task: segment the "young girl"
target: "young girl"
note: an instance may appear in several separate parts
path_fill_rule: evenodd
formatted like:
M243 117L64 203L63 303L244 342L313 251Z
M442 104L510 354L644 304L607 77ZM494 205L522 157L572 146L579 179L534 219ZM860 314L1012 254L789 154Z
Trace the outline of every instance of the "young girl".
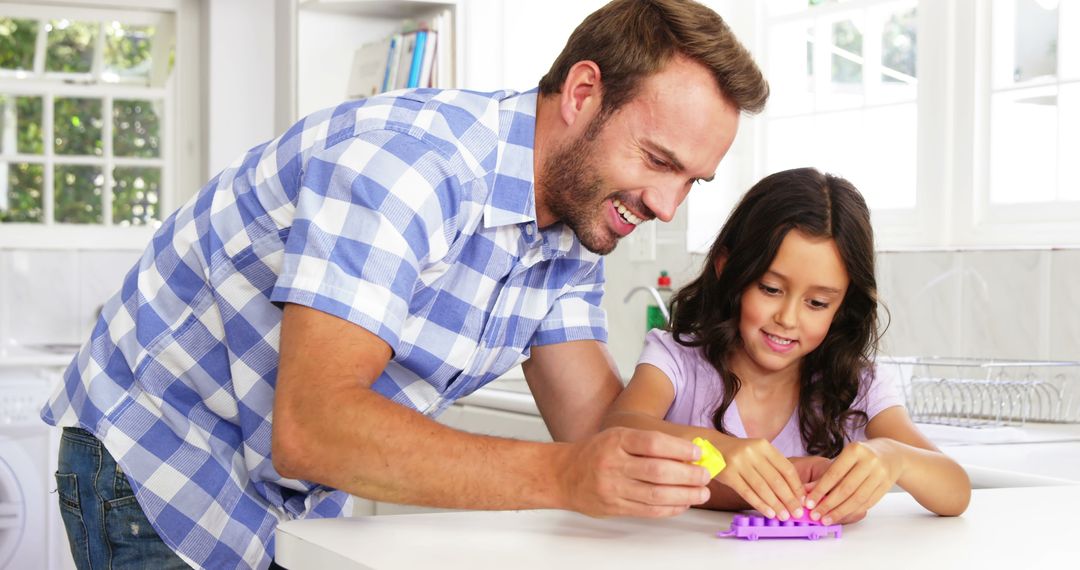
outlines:
M940 515L960 515L970 499L970 484L965 471L920 433L907 414L895 384L872 362L879 342L873 240L868 208L858 191L844 179L806 168L775 173L761 180L742 199L716 239L702 274L674 296L669 330L650 332L633 378L607 414L603 425L654 429L689 438L700 436L710 440L724 455L728 465L710 485L712 495L704 507L731 510L751 507L772 518L802 517L804 507L811 510L811 518L829 524L859 520L896 483L926 508Z

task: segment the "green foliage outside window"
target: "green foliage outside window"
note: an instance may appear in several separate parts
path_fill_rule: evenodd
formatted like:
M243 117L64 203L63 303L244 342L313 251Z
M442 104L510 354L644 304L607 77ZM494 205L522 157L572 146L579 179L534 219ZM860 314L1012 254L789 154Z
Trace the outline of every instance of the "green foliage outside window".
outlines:
M47 71L77 73L89 73L92 68L94 54L93 51L97 34L98 26L96 22L70 22L66 20L55 20L50 22L47 42L45 66Z
M0 154L45 155L45 144L51 144L56 161L53 167L53 222L96 225L103 222L105 178L102 166L64 163L65 157L104 157L104 120L112 120L112 156L127 158L161 158L162 100L114 99L111 116L105 117L105 100L99 97L57 96L53 101L53 132L43 132L43 96L0 95L0 134L14 127L16 148L0 148ZM99 22L42 21L0 18L0 68L32 71L39 27L46 26L45 73L92 73ZM146 225L160 219L161 168L157 166L125 166L112 169L112 219L117 225ZM116 22L105 22L104 52L100 57L105 74L104 81L135 77L150 80L151 46L155 31L153 26L130 26ZM0 222L44 223L44 164L34 162L16 161L0 159L0 190L6 188L6 208L0 209Z
M8 18L0 18L0 68L20 70L30 70L33 66L35 45L38 27L38 21Z

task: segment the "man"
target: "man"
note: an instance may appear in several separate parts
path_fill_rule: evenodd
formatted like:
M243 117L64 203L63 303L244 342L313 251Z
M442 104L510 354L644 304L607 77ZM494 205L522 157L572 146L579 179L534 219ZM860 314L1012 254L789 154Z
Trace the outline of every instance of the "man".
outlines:
M91 339L68 370L65 384L43 411L45 421L65 427L57 485L72 548L80 565L183 565L217 568L271 565L274 527L280 519L340 515L348 494L399 503L478 509L564 508L596 516L670 516L708 499L707 472L688 463L699 456L692 443L654 432L620 429L597 433L601 415L622 387L605 346L602 257L641 222L670 219L696 180L710 178L735 137L740 111L759 111L769 90L754 62L715 13L690 0L616 0L584 20L536 91L491 93L419 90L351 102L306 118L277 139L250 151L165 222L117 296L107 303ZM527 380L556 444L532 443L461 433L432 421L446 407L522 361Z

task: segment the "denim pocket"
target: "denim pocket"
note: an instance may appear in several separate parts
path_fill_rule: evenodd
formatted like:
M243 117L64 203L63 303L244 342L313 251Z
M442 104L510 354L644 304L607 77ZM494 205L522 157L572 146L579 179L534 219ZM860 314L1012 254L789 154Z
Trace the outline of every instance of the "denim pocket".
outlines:
M73 473L63 473L57 472L55 476L57 484L57 491L61 508L70 510L77 514L81 517L81 510L79 496L77 475Z
M78 479L76 473L63 473L57 472L55 476L57 483L57 493L59 497L60 513L67 535L71 552L78 568L91 568L90 559L88 533L82 514L78 489Z

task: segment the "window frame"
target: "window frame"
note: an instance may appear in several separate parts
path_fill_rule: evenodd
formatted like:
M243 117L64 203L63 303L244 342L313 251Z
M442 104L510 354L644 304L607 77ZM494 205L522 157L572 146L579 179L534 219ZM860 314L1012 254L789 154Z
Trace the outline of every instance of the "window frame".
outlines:
M992 84L992 3L972 0L917 0L918 62L915 208L872 211L878 249L915 250L950 248L1051 248L1080 244L1080 202L1059 201L1046 203L990 204L990 144ZM764 69L768 69L769 28L780 21L811 20L837 12L858 10L891 2L887 0L852 0L843 4L812 7L795 15L770 17L766 6L759 2L754 11L756 51ZM753 180L766 176L765 155L768 149L767 116L753 123ZM1068 83L1058 77L1055 84Z
M48 77L12 79L19 72L5 71L0 78L0 91L13 96L40 96L42 100L42 130L48 137L53 131L53 102L56 97L90 97L102 100L102 142L105 152L99 157L67 157L55 155L54 144L46 144L41 155L15 153L2 155L8 163L28 162L47 166L61 164L100 166L105 177L102 200L102 224L67 224L53 221L54 191L51 168L44 168L43 211L45 221L41 223L13 222L0 224L0 248L41 249L130 249L143 247L156 230L156 224L144 226L112 226L112 186L113 167L161 167L158 216L163 222L184 196L178 189L188 186L195 188L201 178L204 152L194 150L203 120L180 122L181 109L201 118L198 85L198 38L199 0L66 0L62 2L45 0L37 4L0 3L0 13L7 17L41 20L103 21L118 20L131 25L157 25L175 34L174 63L171 74L158 86L132 85L124 82L79 84L63 81L65 77L84 80L97 74L104 39L99 29L94 68L88 74L62 74L50 72ZM112 106L116 99L142 99L162 102L159 137L160 155L152 158L112 156ZM44 69L43 33L39 31L38 46L35 52L35 71ZM194 165L193 169L182 172L176 166L178 154Z

